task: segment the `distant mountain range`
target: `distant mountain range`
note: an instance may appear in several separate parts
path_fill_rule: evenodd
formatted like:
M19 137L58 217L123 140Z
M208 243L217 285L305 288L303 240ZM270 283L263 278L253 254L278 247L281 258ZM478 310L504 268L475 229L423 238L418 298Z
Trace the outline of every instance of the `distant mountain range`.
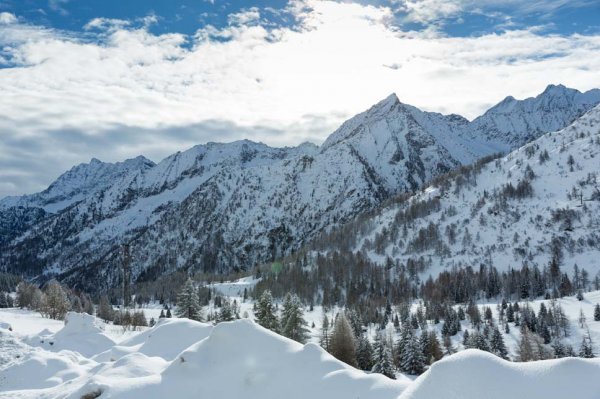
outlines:
M491 154L511 151L547 133L565 128L600 102L600 90L581 92L561 86L551 85L537 97L521 100L508 97L471 122L460 116L426 112L400 102L394 94L347 121L319 147L309 143L291 148L273 148L260 143L241 141L226 144L210 143L171 155L157 164L143 157L112 164L96 160L76 166L61 176L42 193L0 199L0 270L44 278L53 276L90 291L104 290L119 283L122 244L128 243L134 279L151 279L175 269L224 272L248 268L287 254L312 240L328 228L348 222L360 215L377 208L394 195L417 190L438 176Z

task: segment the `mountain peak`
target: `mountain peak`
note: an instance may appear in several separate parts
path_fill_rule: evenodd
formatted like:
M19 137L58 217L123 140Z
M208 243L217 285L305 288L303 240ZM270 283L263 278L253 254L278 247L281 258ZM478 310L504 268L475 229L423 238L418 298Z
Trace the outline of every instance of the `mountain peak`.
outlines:
M578 90L568 88L565 86L561 84L556 85L554 84L549 84L546 88L541 94L541 95L552 94L561 94L567 91L576 91Z

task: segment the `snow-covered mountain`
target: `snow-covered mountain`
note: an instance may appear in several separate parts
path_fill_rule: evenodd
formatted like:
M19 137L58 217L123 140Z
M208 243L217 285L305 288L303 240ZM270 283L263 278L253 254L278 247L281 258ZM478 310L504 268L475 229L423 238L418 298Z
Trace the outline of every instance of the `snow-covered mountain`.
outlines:
M324 229L350 220L381 205L385 200L399 193L416 190L437 176L502 149L510 149L557 127L562 128L600 101L600 91L580 92L558 86L551 86L536 99L514 100L510 113L505 101L472 122L458 116L426 112L402 103L393 95L347 121L319 147L308 143L292 148L272 148L260 143L241 141L226 144L210 143L170 156L156 165L142 157L112 165L96 161L76 167L62 176L41 194L0 200L0 265L0 269L32 275L53 274L92 291L114 286L120 277L121 244L129 243L134 278L151 278L177 268L218 271L246 268L284 255L314 238Z
M361 251L375 261L384 264L388 258L404 264L410 259L423 266L424 276L457 267L492 265L501 270L518 269L526 263L531 269L537 266L540 270L548 266L552 255L557 256L565 270L572 270L575 264L589 272L587 281L592 281L600 270L600 106L596 106L569 126L557 132L547 134L504 157L467 167L436 180L411 198L383 207L370 218L365 218L340 228L333 235L319 239L316 248L320 250L343 249L357 252Z
M482 141L494 148L499 152L505 152L519 147L547 132L560 130L600 102L600 89L595 89L583 93L566 87L562 85L549 85L544 92L534 98L530 98L520 101L510 96L505 99L472 122L469 131L469 140Z

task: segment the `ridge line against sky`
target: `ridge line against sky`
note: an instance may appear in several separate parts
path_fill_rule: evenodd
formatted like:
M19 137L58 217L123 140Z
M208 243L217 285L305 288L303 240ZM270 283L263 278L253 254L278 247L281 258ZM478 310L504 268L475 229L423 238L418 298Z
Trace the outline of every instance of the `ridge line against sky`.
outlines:
M18 2L11 0L0 3L0 197L40 191L62 172L93 157L113 162L143 154L155 162L176 151L209 141L230 141L245 138L275 146L295 145L305 141L322 142L341 122L395 92L401 101L431 112L458 113L471 119L508 95L523 99L541 93L549 83L560 83L583 91L600 86L600 5L595 1L540 0L536 1L463 0L319 1L260 1L249 7L248 2L190 1L177 2L155 1L150 9L142 0L123 2L90 0L85 8L74 1L62 0Z

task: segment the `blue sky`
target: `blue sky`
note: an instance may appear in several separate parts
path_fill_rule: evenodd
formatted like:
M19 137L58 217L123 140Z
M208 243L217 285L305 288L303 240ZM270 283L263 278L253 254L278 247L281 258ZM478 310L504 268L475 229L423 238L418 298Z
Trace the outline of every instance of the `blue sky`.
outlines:
M296 145L304 141L321 142L346 119L395 92L402 101L430 111L458 113L472 119L508 95L523 98L540 93L549 83L560 83L583 91L600 86L600 2L596 0L403 0L322 1L312 0L270 1L76 0L0 0L0 197L39 191L72 165L95 158L112 162L142 154L156 161L172 153L203 142L249 139L276 146Z
M600 3L595 0L565 0L485 1L394 1L364 0L357 3L391 7L399 27L406 29L424 30L433 25L449 36L469 36L534 26L542 27L545 34L592 34L600 32ZM141 22L147 16L156 16L158 21L149 28L154 33L176 32L191 35L202 25L209 24L219 27L229 24L229 15L255 7L263 12L263 17L273 23L289 26L294 24L294 20L285 10L288 2L283 0L253 1L186 0L182 1L160 0L88 0L84 1L70 0L3 0L0 4L0 11L10 12L33 24L66 30L82 32L85 25L91 20L98 17ZM443 3L455 5L444 11ZM420 18L414 19L415 14L420 14Z

